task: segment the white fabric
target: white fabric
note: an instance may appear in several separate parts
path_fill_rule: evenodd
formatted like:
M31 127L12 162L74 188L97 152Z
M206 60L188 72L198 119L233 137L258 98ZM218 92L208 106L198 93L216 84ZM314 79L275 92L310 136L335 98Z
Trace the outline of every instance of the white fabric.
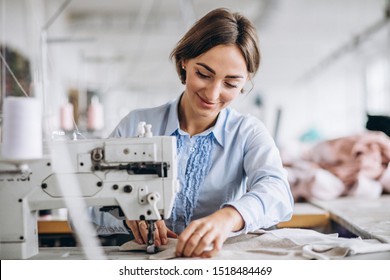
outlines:
M325 234L306 229L285 228L281 229L267 231L261 230L244 235L228 238L225 243L221 251L214 259L327 259L338 259L353 255L360 254L390 251L390 244L386 243L382 243L373 239L349 238L341 238L334 234ZM170 259L175 258L176 239L170 239L169 244L160 248L161 252L149 256L149 259ZM140 254L145 254L146 245L140 245L132 241L121 246L120 251L141 251Z

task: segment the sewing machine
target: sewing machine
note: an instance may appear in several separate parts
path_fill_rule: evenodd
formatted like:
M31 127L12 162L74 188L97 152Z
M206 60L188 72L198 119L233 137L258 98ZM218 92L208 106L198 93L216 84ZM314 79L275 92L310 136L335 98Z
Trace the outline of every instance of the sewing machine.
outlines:
M28 162L25 166L0 160L0 259L26 259L38 253L37 210L66 208L65 192L61 187L61 182L75 182L79 187L79 194L66 194L70 200L83 200L87 206L100 206L110 211L115 215L127 220L145 220L149 224L148 247L148 252L154 253L154 222L160 219L169 218L179 186L177 179L176 138L167 136L156 136L136 138L117 138L98 140L57 141L50 144L50 156Z

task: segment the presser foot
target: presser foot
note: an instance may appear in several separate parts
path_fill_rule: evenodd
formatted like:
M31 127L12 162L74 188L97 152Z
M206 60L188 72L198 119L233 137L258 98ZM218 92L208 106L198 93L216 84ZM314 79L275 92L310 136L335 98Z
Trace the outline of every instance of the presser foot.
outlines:
M148 245L146 249L147 254L154 254L158 252L159 251L157 245L156 247L153 243L153 245Z

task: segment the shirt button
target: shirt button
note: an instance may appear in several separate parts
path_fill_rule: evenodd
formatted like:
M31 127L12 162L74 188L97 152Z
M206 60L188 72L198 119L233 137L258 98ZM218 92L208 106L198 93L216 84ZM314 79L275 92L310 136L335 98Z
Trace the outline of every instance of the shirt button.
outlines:
M192 146L190 149L190 152L194 152L195 150L194 146L193 148Z

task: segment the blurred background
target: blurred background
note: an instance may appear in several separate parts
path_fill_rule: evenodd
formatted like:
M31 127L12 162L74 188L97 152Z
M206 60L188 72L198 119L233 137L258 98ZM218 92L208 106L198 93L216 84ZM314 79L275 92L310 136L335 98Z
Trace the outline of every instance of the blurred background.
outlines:
M261 67L254 80L253 89L236 100L233 106L239 111L252 114L261 119L274 137L279 147L292 153L302 144L354 134L366 130L368 115L386 117L390 116L390 0L223 0L219 1L199 0L18 0L0 0L0 46L2 54L27 94L38 97L42 101L44 113L44 128L53 135L72 132L76 127L85 137L107 137L119 121L132 109L159 105L179 95L183 89L169 56L176 43L195 21L214 8L223 7L242 13L251 19L257 26L262 56ZM5 96L24 94L16 84L3 63L1 63L1 104Z

